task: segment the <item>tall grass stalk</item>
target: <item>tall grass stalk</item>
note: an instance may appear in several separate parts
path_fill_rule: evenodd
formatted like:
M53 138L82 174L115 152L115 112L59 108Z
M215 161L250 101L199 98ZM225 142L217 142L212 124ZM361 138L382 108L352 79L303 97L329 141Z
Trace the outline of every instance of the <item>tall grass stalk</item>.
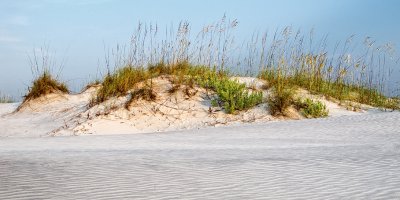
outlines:
M0 91L0 103L11 103L15 102L15 99L12 97L8 95L2 94Z
M36 76L32 82L32 85L28 89L28 93L24 96L23 101L24 102L44 96L48 94L59 92L62 93L69 93L69 90L66 84L60 81L58 75L53 75L52 71L54 70L57 65L55 61L52 58L49 49L49 45L43 44L45 45L38 50L33 50L33 57L30 57L31 70L33 75ZM59 75L64 65L60 64L58 68L58 73Z

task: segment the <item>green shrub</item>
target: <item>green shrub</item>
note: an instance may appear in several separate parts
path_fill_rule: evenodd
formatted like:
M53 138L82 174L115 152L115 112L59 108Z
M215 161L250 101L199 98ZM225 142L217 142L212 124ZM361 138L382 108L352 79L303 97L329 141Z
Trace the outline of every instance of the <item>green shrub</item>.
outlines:
M218 96L218 101L221 102L226 112L231 114L237 111L245 110L250 108L262 102L263 95L261 91L254 92L250 92L246 89L246 85L240 83L236 80L231 80L227 78L222 78L218 79L212 79L207 85L214 90Z
M327 117L329 112L326 107L326 105L319 101L314 101L308 98L307 98L304 100L301 99L297 100L296 105L303 115L308 118L314 118Z

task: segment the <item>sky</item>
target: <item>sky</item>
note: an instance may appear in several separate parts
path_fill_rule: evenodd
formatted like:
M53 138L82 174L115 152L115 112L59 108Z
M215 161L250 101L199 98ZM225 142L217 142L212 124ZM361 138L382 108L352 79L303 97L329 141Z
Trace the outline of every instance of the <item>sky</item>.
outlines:
M398 50L400 43L400 26L398 22L400 18L400 1L396 0L260 0L199 0L195 1L181 0L0 0L0 93L11 95L18 99L25 94L33 78L29 57L40 48L46 46L50 49L50 54L57 66L62 66L61 79L71 86L72 90L78 91L84 84L96 78L104 63L105 47L129 42L130 37L139 22L150 23L157 23L160 27L176 24L183 20L189 21L193 27L201 27L221 19L224 14L231 19L237 19L239 23L235 35L240 38L249 37L255 31L273 30L287 26L309 30L313 28L317 34L328 34L330 41L342 41L353 34L361 38L368 36L373 38L379 42L392 42Z

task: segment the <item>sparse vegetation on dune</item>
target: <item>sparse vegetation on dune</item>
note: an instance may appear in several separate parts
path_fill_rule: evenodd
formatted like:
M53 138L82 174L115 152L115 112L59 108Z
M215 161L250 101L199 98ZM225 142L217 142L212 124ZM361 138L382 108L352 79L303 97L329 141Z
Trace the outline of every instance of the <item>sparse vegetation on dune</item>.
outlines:
M267 100L269 111L272 115L277 116L281 115L286 116L288 108L294 104L294 96L295 92L292 88L284 87L277 87L275 86L272 90L272 91Z
M214 105L222 106L227 113L233 114L237 111L245 110L253 107L258 104L262 103L263 97L262 91L255 91L251 92L247 89L245 84L240 83L236 80L231 80L226 77L216 79L210 79L206 85L217 93L217 98L212 100L214 102Z
M69 93L69 90L66 84L62 83L53 77L49 72L45 71L45 72L34 80L31 87L28 89L28 93L24 96L23 102L24 102L49 94L58 92L65 93Z
M171 94L177 91L181 86L190 87L197 86L213 90L217 95L212 104L223 107L227 113L233 113L250 108L262 102L262 91L250 91L242 84L229 78L231 74L228 70L242 71L241 75L258 73L258 77L267 81L266 89L271 89L271 95L267 100L271 113L275 115L285 115L285 110L295 103L294 96L298 88L303 88L314 94L318 94L341 101L350 101L390 109L399 109L399 103L397 99L384 96L386 71L384 64L374 60L386 58L386 53L391 53L390 46L386 45L386 52L378 52L370 47L373 42L366 40L367 51L354 59L349 51L352 38L347 39L342 47L337 46L331 56L326 49L326 38L320 41L318 46L313 43L313 35L310 34L309 43L305 42L307 37L299 32L293 35L291 27L284 28L281 33L277 30L269 42L267 34L254 36L246 47L249 54L243 58L235 60L231 56L238 52L234 42L232 31L237 25L237 20L227 20L224 16L222 20L204 28L195 38L190 35L190 25L185 22L180 24L176 32L169 30L167 39L158 41L158 26L140 24L131 39L130 49L128 55L118 55L118 62L115 66L126 66L117 69L113 72L108 72L102 82L102 87L92 101L90 106L100 103L112 97L124 96L133 91L142 88L137 88L137 83L163 75L169 75L173 86L170 90ZM382 73L376 73L375 65L379 65ZM249 68L240 70L240 66L245 66ZM342 52L337 52L338 48L342 48Z
M384 60L389 60L393 55L393 50L390 44L386 44L378 47L371 47L376 44L368 38L364 41L366 48L359 53L361 56L353 56L350 48L353 37L348 38L341 48L343 52L338 52L339 46L330 55L326 48L326 38L319 42L319 46L315 46L315 50L307 48L304 42L304 37L299 34L292 35L290 27L282 31L282 36L275 36L268 51L262 56L264 59L258 76L268 82L268 87L280 88L282 85L295 89L300 87L305 89L314 94L318 94L341 101L350 101L382 108L399 109L399 102L394 98L389 98L383 94L388 91L386 83L390 76L391 69L386 66ZM282 96L285 94L278 94L285 90L275 89L275 96ZM313 45L312 38L310 35L310 41L308 45ZM263 40L262 46L267 49L267 46Z
M110 70L111 59L106 55L107 72L102 79L96 82L100 87L89 103L89 108L102 103L110 99L124 96L129 98L125 105L128 109L132 102L141 99L152 101L157 98L153 92L152 79L162 76L167 77L172 85L168 92L172 94L183 89L187 96L192 96L191 89L199 87L212 91L211 100L212 106L217 106L223 108L225 112L234 114L253 107L263 102L263 92L256 89L250 89L232 78L232 76L253 74L266 81L265 90L269 90L270 96L265 99L272 115L285 115L288 108L292 107L300 109L306 117L321 117L326 116L325 108L320 102L306 101L300 103L294 99L297 89L303 88L314 94L322 95L340 102L352 102L390 109L399 109L399 99L388 97L384 95L388 90L384 83L391 69L386 69L383 60L387 60L387 55L392 53L390 45L385 45L380 48L371 48L375 43L368 38L364 42L367 48L357 56L353 56L350 50L352 36L342 46L337 45L333 51L328 51L326 37L317 43L313 43L313 33L308 38L299 31L294 34L290 26L278 32L278 29L270 40L267 34L254 34L250 41L246 45L240 44L236 45L232 32L238 24L237 20L229 20L224 16L220 21L205 27L195 36L191 36L191 28L188 22L181 22L176 30L167 30L161 34L157 25L139 24L131 39L128 48L118 45L116 50L112 51L115 68ZM25 98L27 100L56 91L68 92L66 85L59 82L51 77L49 73L45 72L34 81Z
M146 70L139 68L135 68L131 66L127 66L117 70L113 73L108 73L101 82L102 87L98 91L95 97L91 101L89 106L93 106L97 104L101 103L107 100L112 97L117 97L126 95L130 90L135 89L136 84L145 80L149 77L148 72Z
M298 110L299 109L303 115L304 116L308 118L314 118L327 117L329 112L326 107L326 105L319 101L316 101L309 98L305 98L307 99L300 99L296 100L295 104Z
M51 69L56 66L56 63L50 58L49 48L45 43L44 47L40 48L40 50L38 53L35 49L33 52L33 57L30 57L31 68L32 72L36 77L32 82L32 86L28 87L28 91L26 95L24 95L23 99L23 103L49 94L56 93L62 93L66 94L70 93L67 85L59 80L57 76L55 76L51 73ZM60 70L62 68L60 65Z
M0 92L0 103L12 103L16 101L10 96L8 95L5 95Z
M125 104L125 108L129 110L130 108L130 106L133 102L138 100L141 99L148 101L152 101L156 100L157 96L157 94L149 87L145 87L143 88L137 89L130 93L130 96L128 100Z
M288 87L292 87L294 89L299 87L307 90L314 94L319 94L342 101L350 101L373 106L378 107L396 110L399 109L399 101L395 98L387 98L384 94L374 87L370 87L359 85L350 81L345 81L341 79L336 79L333 81L328 80L325 76L332 76L332 74L328 74L322 75L317 71L312 74L309 72L304 72L296 71L298 69L286 69L283 75L278 69L266 69L260 72L259 77L267 81L269 87L274 87L274 85L280 85L284 84ZM282 90L274 90L278 92ZM291 72L295 71L295 74Z
M102 86L90 103L90 107L105 101L113 97L125 96L129 93L130 97L127 103L128 107L135 100L142 98L146 100L154 100L156 95L152 91L152 86L151 82L153 78L164 75L169 75L170 81L173 86L168 93L174 93L183 86L186 96L192 96L190 89L196 86L206 88L216 93L218 105L224 108L227 113L235 113L236 111L245 110L254 106L262 102L262 92L258 91L250 92L245 85L238 82L239 81L229 79L228 73L224 72L204 66L194 66L185 61L170 65L159 63L155 65L151 65L147 68L134 68L130 66L119 69L112 73L107 74L102 82ZM150 82L150 84L142 84L143 81Z

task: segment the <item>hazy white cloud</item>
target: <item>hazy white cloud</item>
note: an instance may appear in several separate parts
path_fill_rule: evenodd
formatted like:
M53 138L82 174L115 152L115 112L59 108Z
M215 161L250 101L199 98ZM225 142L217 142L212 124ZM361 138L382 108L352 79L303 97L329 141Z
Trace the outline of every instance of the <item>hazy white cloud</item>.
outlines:
M17 15L18 16L13 16L9 18L6 22L11 25L21 26L25 26L29 25L29 18L27 16Z
M4 27L17 26L21 27L22 26L28 26L30 23L29 17L22 15L10 15L8 16L3 16L1 20L0 18L0 27Z
M15 43L23 41L18 37L13 36L5 35L0 34L0 43Z
M43 0L42 2L46 4L56 4L73 5L81 6L86 5L92 5L106 3L113 1L111 0Z

